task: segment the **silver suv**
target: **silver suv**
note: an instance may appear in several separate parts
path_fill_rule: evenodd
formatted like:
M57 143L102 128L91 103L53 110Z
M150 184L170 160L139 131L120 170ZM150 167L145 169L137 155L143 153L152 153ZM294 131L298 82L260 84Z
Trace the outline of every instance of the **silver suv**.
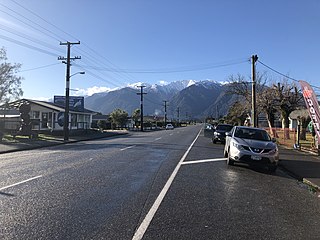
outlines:
M270 171L274 172L276 170L279 158L278 148L275 142L264 129L247 127L241 126L234 126L230 132L226 133L226 141L224 149L224 156L227 157L227 164L232 165L236 162L241 162L249 164L257 164L266 165Z

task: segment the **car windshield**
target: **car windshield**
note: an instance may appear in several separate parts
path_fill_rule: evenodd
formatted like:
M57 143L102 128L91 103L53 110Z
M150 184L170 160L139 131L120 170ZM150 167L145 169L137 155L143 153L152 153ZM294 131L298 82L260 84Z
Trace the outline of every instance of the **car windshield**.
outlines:
M235 132L234 136L239 138L250 139L264 141L271 141L271 139L267 132L263 130L258 129L242 128L237 128Z
M226 131L230 131L233 127L232 125L218 125L216 128L216 130Z

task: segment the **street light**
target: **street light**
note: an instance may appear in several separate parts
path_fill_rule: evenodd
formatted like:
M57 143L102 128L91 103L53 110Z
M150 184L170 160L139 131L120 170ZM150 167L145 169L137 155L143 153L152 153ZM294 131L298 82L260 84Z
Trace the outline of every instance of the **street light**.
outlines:
M65 105L64 123L64 141L68 141L69 139L69 105L69 101L70 83L70 78L75 75L78 74L85 74L85 72L83 71L79 72L77 72L71 75L67 74L66 87ZM69 73L69 71L66 72Z
M71 75L70 74L70 78L75 75L78 74L85 74L85 72L83 71L79 72L77 72Z

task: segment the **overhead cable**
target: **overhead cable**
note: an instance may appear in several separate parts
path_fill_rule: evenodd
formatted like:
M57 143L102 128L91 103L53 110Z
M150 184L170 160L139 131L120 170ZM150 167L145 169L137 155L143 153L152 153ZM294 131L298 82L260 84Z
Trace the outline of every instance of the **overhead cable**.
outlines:
M289 75L286 75L265 64L259 60L258 61L259 63L267 68L280 75L286 78L296 82L299 82L299 80L293 78L288 76ZM309 85L315 88L320 89L320 87L312 85Z

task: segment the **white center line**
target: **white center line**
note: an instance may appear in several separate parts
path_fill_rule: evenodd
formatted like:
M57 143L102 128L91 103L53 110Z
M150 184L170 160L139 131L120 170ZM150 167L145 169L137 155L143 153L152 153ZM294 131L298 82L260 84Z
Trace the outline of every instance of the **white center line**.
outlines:
M130 146L125 148L120 149L120 151L122 151L135 147L135 145Z
M182 163L182 165L192 164L203 163L210 162L221 161L225 161L228 159L226 158L218 158L216 159L206 159L202 160L188 161Z
M10 188L14 186L15 186L28 182L42 177L42 175L38 175L40 176L33 177L23 181L10 185L0 188L0 191Z
M180 168L182 163L185 159L196 141L198 138L202 130L200 130L198 134L185 153L182 157L171 175L163 188L154 203L139 227L136 231L132 239L133 240L141 240L143 237L153 218L159 207L165 196Z

